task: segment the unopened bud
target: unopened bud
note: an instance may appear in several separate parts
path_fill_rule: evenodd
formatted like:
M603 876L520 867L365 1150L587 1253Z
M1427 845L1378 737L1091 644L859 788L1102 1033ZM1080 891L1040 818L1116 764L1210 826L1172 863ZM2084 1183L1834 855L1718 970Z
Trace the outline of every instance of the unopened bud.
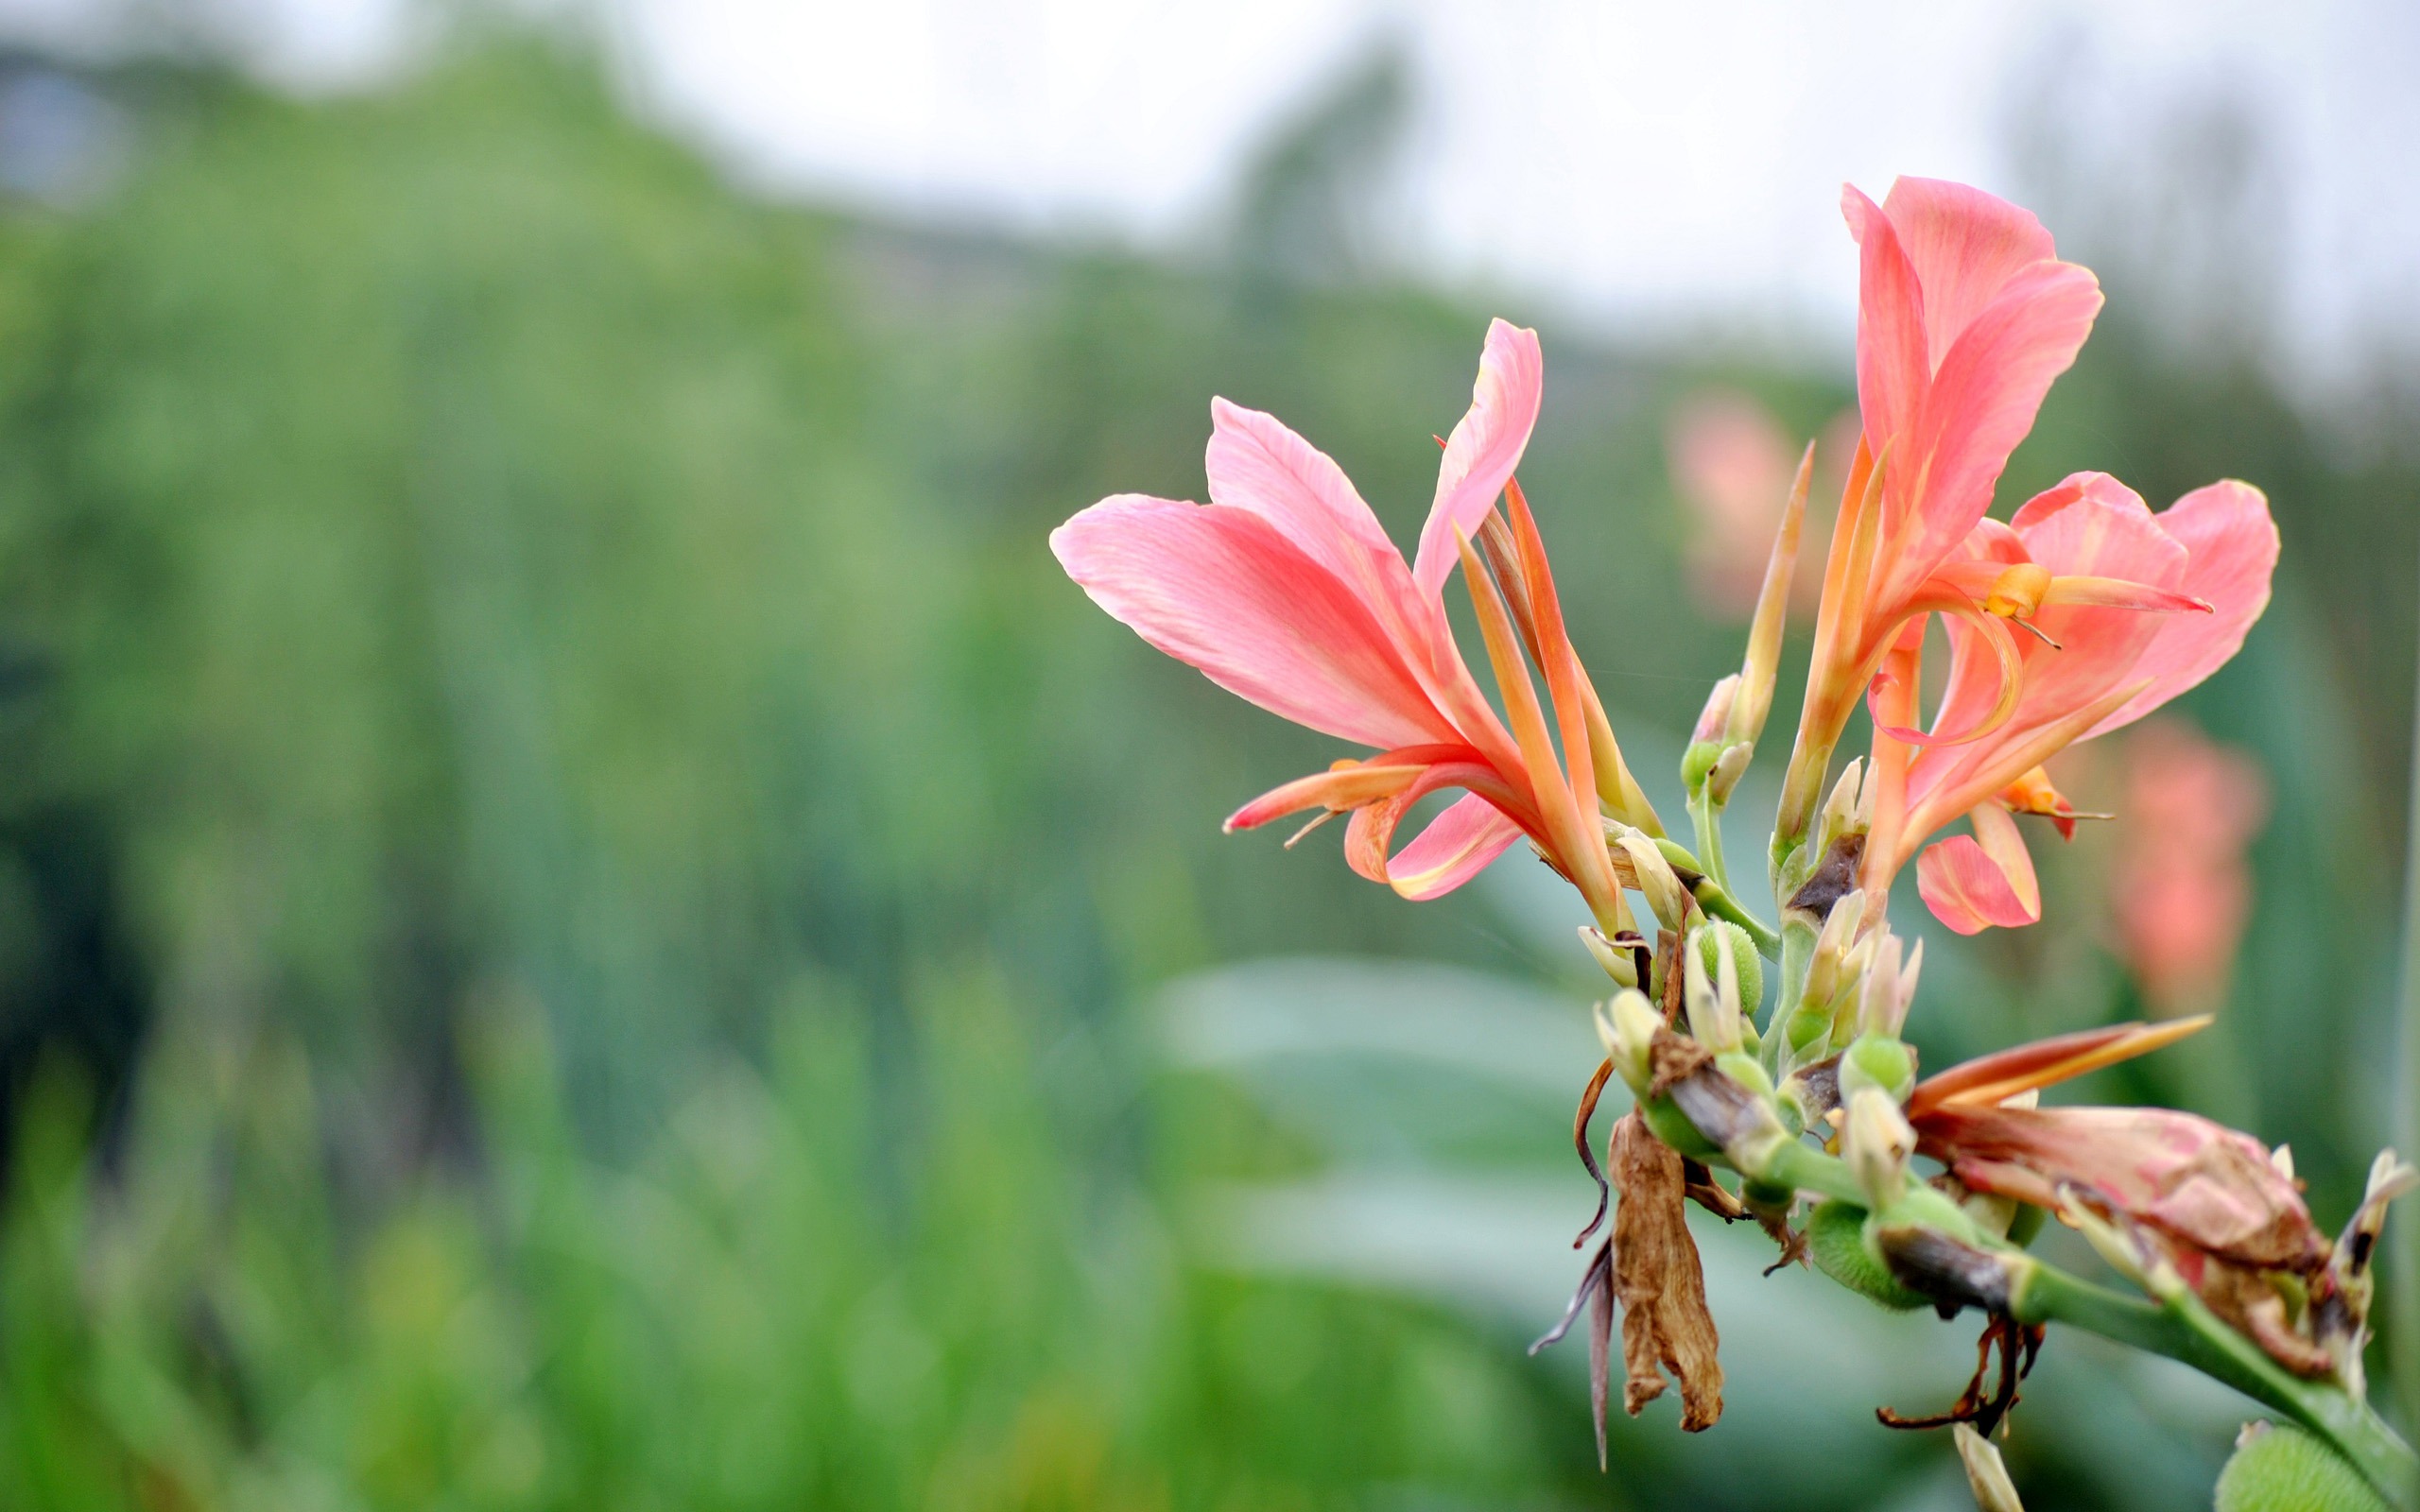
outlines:
M1871 1089L1879 1091L1896 1104L1904 1103L1914 1088L1916 1065L1912 1051L1901 1040L1888 1037L1869 1034L1858 1037L1841 1055L1840 1069L1841 1096L1849 1100L1857 1091Z
M1617 944L1593 925L1582 925L1578 932L1583 946L1601 968L1620 988L1634 988L1639 985L1635 951Z
M1877 1088L1864 1087L1848 1096L1841 1138L1841 1155L1876 1211L1896 1205L1907 1189L1910 1162L1917 1139L1896 1102Z
M1611 1003L1608 1052L1621 1076L1637 1097L1649 1097L1652 1081L1651 1048L1656 1034L1665 1027L1662 1017L1642 992L1632 989L1619 992Z
M1748 768L1754 754L1754 747L1746 742L1737 742L1722 748L1720 755L1705 777L1706 792L1717 805L1727 803L1738 782Z
M1812 952L1804 991L1805 1000L1827 1005L1845 977L1843 973L1844 961L1862 919L1866 894L1859 888L1846 893L1833 904L1822 927Z
M1814 444L1810 442L1802 457L1777 529L1753 620L1739 680L1739 689L1729 712L1725 739L1753 746L1759 736L1772 705L1788 608L1813 471Z
M1979 1512L2025 1512L1997 1449L1970 1424L1962 1421L1953 1425L1953 1436Z
M1902 943L1896 936L1881 936L1860 984L1858 1027L1859 1034L1895 1038L1901 1029L1911 997L1903 989ZM1910 965L1921 969L1921 944Z
M1628 860L1638 887L1651 910L1666 926L1677 929L1683 926L1693 900L1652 840L1640 831L1626 826L1620 830L1616 841Z
M1820 811L1817 835L1819 850L1825 850L1842 834L1864 833L1870 828L1871 811L1865 808L1865 823L1858 822L1863 782L1864 762L1860 758L1851 760L1844 768Z
M1741 681L1739 675L1734 674L1722 679L1715 684L1693 730L1692 745L1714 745L1719 747L1723 744L1735 699Z

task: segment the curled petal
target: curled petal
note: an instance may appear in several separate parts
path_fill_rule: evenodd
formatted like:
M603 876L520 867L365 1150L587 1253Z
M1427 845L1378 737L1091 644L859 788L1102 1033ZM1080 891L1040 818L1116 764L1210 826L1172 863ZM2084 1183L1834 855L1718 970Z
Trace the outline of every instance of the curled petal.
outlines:
M1326 771L1300 778L1263 794L1230 816L1222 827L1228 833L1255 828L1282 816L1317 806L1338 811L1354 809L1393 796L1417 780L1423 765L1344 762Z
M1426 767L1417 779L1395 795L1356 810L1348 824L1344 848L1348 864L1361 876L1391 886L1418 888L1421 899L1436 897L1458 886L1524 833L1544 842L1523 801L1490 766L1478 763L1444 762ZM1391 856L1394 833L1413 806L1429 794L1460 786L1470 796L1444 809L1414 843L1405 856L1420 869L1400 869ZM1481 822L1477 807L1489 807L1512 826L1511 835Z
M1975 837L1956 836L1932 846L1920 856L1917 867L1920 894L1936 917L1956 933L1972 936L1986 927L2018 927L2037 921L2041 914L2038 884L2031 859L2012 816L1998 804L1986 802L1969 815L1977 833Z
M1408 845L1388 862L1389 883L1398 894L1411 901L1427 901L1459 888L1525 835L1522 828L1483 798L1468 794L1442 812Z
M1542 396L1543 361L1536 333L1496 318L1490 326L1470 409L1447 438L1431 511L1422 533L1412 576L1424 594L1437 595L1458 561L1460 539L1473 537L1516 469L1537 418Z
M1998 682L1992 703L1974 713L1981 699L1947 701L1932 732L1886 722L1881 704L1870 691L1868 703L1877 728L1896 740L1917 747L1957 746L1978 741L2003 728L2017 710L2024 688L2026 662L2006 622L1965 597L1944 597L1919 600L1919 607L1951 616L1972 628L1971 640L1992 653ZM1953 663L1952 686L1963 683L1962 663ZM1966 722L1950 729L1952 715L1965 712Z

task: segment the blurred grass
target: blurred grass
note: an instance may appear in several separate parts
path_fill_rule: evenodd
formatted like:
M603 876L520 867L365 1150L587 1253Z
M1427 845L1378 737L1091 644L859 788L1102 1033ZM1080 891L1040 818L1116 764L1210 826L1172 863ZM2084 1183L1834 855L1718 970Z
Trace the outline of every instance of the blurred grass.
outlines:
M135 68L93 80L134 123L124 174L87 201L0 216L0 1066L18 1139L0 1247L0 1503L37 1507L1298 1507L1771 1503L1754 1486L1699 1481L1647 1432L1609 1487L1596 1477L1574 1379L1521 1358L1511 1319L1370 1280L1237 1272L1176 1220L1201 1184L1317 1175L1337 1152L1231 1076L1162 1068L1140 1004L1181 973L1244 957L1317 951L1454 963L1586 994L1578 963L1479 890L1416 909L1351 879L1328 850L1218 837L1235 801L1336 754L1148 651L1065 584L1042 544L1049 525L1110 490L1196 496L1210 393L1275 411L1337 455L1401 539L1416 526L1487 313L1415 288L1271 274L1268 257L1178 268L1105 249L1025 247L752 202L620 112L593 67L541 45L490 41L377 97L299 104L204 69ZM2004 497L2085 465L2120 472L2158 503L2222 471L2266 485L2287 533L2287 580L2242 662L2189 701L2195 718L2263 758L2280 799L2257 855L2262 908L2216 1060L2133 1085L2291 1138L2324 1219L2338 1215L2388 1120L2392 885L2409 713L2413 466L2314 437L2250 366L2181 368L2116 318L2055 396ZM1745 386L1807 434L1848 401L1844 384L1717 349L1654 352L1599 345L1547 328L1554 382L1523 479L1542 510L1580 646L1641 741L1685 726L1737 648L1685 600L1660 428L1668 403L1708 380ZM2100 943L2090 846L2045 861L2055 922L1943 961L1917 1025L1929 1059L2136 1010ZM2148 1504L2051 1435L2032 1469L2074 1505ZM1510 1112L1557 1162L1568 1132L1544 1105ZM1291 1095L1341 1104L1357 1084L1322 1073Z

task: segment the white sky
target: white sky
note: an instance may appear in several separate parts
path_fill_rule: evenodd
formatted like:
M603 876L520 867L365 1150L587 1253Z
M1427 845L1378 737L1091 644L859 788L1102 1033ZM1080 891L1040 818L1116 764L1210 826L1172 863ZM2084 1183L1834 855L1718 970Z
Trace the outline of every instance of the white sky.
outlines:
M1495 293L1520 315L1569 314L1667 328L1715 319L1837 339L1854 306L1853 260L1836 206L1843 179L1878 193L1898 171L1954 177L2012 192L2008 122L2054 57L2088 62L2064 97L2081 136L2123 171L2177 101L2225 92L2262 124L2278 189L2273 216L2294 355L2327 368L2383 341L2420 349L2420 8L2389 0L2320 0L2263 6L2217 0L2080 0L2027 7L1939 0L1739 0L1734 4L1652 5L1613 0L1241 0L1190 7L1059 0L520 0L602 14L635 98L756 186L972 223L1182 249L1214 225L1241 155L1281 115L1386 35L1409 47L1422 97L1409 172L1404 261L1429 277ZM374 77L408 52L410 0L188 0L240 30L269 75L313 88ZM141 0L0 0L0 26L20 35L91 37Z

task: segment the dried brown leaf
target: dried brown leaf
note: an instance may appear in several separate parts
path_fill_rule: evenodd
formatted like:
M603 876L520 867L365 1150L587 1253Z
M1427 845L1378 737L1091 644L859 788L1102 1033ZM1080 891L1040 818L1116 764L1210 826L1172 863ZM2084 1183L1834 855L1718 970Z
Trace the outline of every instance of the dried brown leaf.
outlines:
M1634 1110L1615 1125L1611 1144L1612 1166L1620 1199L1615 1217L1614 1250L1616 1289L1620 1306L1626 1383L1624 1409L1634 1417L1667 1387L1659 1366L1670 1372L1683 1390L1683 1429L1696 1433L1711 1426L1720 1416L1722 1374L1718 1359L1719 1335L1706 1303L1701 1261L1685 1219L1685 1178L1682 1158L1655 1138Z

